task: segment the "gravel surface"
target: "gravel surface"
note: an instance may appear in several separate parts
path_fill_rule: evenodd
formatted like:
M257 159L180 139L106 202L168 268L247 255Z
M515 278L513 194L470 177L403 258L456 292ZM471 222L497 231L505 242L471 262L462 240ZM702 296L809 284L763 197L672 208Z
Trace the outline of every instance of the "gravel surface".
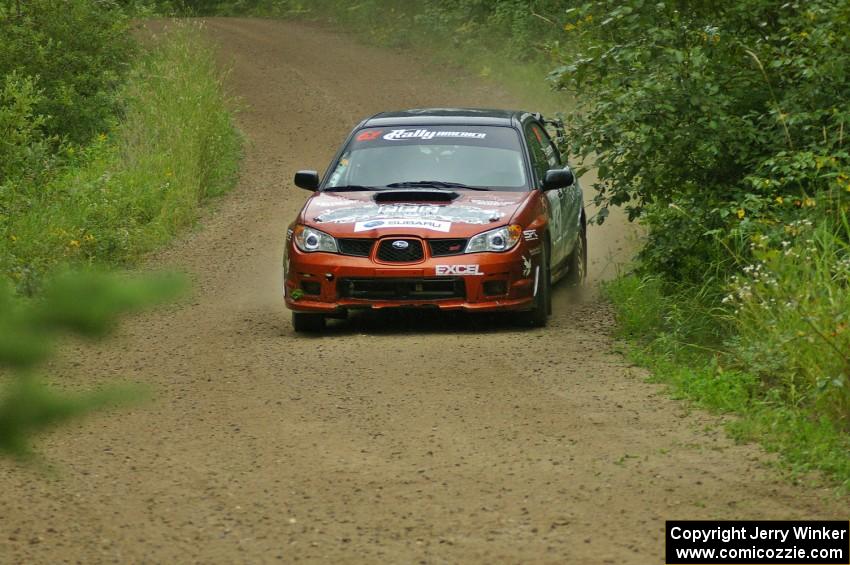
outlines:
M308 195L289 182L296 168L324 168L343 137L361 117L384 109L454 105L518 107L523 101L476 79L438 68L413 55L363 46L347 37L302 24L250 19L209 19L207 33L222 47L222 59L233 66L229 84L245 105L239 121L249 140L242 181L234 192L217 203L198 228L150 261L151 266L178 266L193 275L195 294L185 304L131 319L109 344L69 346L60 367L64 383L88 387L121 378L150 383L157 395L154 402L62 428L38 441L40 452L58 468L52 475L0 462L0 563L256 563L280 561L551 563L662 563L664 519L846 518L847 500L835 499L828 490L791 484L769 465L772 459L756 447L733 445L714 418L672 400L613 350L611 310L592 296L573 297L563 288L555 289L554 317L546 330L518 330L499 317L393 314L334 321L324 337L296 337L281 301L280 260L285 227ZM628 248L629 233L621 220L590 231L595 279L610 275Z

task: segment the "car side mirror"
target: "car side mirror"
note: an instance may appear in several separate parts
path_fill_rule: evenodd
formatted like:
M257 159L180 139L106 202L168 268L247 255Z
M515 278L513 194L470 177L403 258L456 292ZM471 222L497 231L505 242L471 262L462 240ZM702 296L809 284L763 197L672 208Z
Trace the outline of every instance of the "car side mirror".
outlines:
M295 173L294 181L295 185L306 190L315 191L318 189L320 180L317 171L311 170L301 170Z
M573 173L569 167L567 166L561 169L551 169L546 172L543 181L543 190L546 191L570 186L576 181Z

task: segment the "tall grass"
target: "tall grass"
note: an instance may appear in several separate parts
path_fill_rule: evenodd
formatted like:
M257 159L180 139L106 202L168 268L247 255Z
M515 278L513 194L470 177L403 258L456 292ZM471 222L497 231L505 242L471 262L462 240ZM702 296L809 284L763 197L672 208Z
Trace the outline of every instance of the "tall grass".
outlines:
M850 230L845 218L836 223L829 220L814 222L804 219L793 222L786 230L786 238L775 246L758 240L753 243L755 260L735 279L728 301L735 308L731 315L737 330L736 338L731 341L740 362L758 375L788 403L794 406L809 407L828 417L844 430L850 432L850 244Z
M728 283L729 295L719 301L711 283L701 290L685 285L673 288L658 276L629 274L607 284L604 291L615 307L621 334L628 341L633 359L652 370L653 380L669 384L676 394L716 411L738 415L728 426L736 439L760 441L767 449L779 452L795 470L821 470L850 490L850 291L850 228L845 218L837 220L821 217L820 221L798 220L785 227L785 238L775 243L755 237L751 243L754 261Z
M0 187L0 269L25 293L34 293L44 275L61 265L95 264L125 265L172 238L180 228L195 221L199 205L205 198L223 193L233 185L237 174L241 140L234 127L223 88L221 71L216 67L213 50L205 43L196 26L181 26L156 39L153 48L137 62L120 97L126 102L119 122L82 149L68 148L63 167L53 174L17 179Z

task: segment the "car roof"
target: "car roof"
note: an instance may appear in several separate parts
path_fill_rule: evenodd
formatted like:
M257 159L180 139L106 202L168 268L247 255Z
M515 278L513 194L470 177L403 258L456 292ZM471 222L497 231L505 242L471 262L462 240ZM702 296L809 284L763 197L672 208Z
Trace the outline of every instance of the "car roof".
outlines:
M363 121L359 127L411 126L416 125L481 125L504 126L516 126L530 113L513 110L469 108L423 108L379 113Z

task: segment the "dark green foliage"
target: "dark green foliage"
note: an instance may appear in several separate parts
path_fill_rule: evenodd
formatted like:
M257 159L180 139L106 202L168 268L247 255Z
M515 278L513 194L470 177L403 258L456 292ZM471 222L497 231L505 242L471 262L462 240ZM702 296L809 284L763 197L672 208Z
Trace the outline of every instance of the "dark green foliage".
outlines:
M35 97L32 114L41 118L38 127L46 137L56 137L76 143L85 143L94 135L108 129L118 107L115 93L129 67L133 44L128 32L129 22L119 5L109 0L22 0L0 12L0 76L16 75L31 81L40 96Z
M181 293L185 285L182 279L174 276L164 276L139 279L120 278L101 273L64 273L52 282L42 298L36 300L16 298L8 285L0 284L0 368L8 368L0 394L0 454L25 459L32 456L30 441L32 434L95 410L144 398L145 390L130 386L112 386L94 392L71 394L54 390L33 374L34 369L49 359L54 349L54 341L66 333L102 339L114 327L119 316L171 299Z
M728 246L745 241L751 234L800 216L799 208L839 209L847 204L847 172L850 167L844 130L850 120L850 34L850 4L837 0L782 2L771 0L740 0L733 2L662 2L605 0L587 3L569 11L572 21L564 28L572 39L559 54L564 63L549 75L554 84L573 93L581 107L569 120L573 151L592 160L599 170L597 203L627 206L632 217L642 217L650 229L650 241L642 255L647 270L700 285L707 272L729 261L726 249L705 242L706 236L720 236ZM681 209L666 210L671 203Z
M36 79L20 75L17 71L4 75L0 84L0 184L6 178L20 175L26 171L35 171L42 165L49 155L48 139L42 129L46 120L45 116L38 113L38 108L44 100L44 93L36 87Z

